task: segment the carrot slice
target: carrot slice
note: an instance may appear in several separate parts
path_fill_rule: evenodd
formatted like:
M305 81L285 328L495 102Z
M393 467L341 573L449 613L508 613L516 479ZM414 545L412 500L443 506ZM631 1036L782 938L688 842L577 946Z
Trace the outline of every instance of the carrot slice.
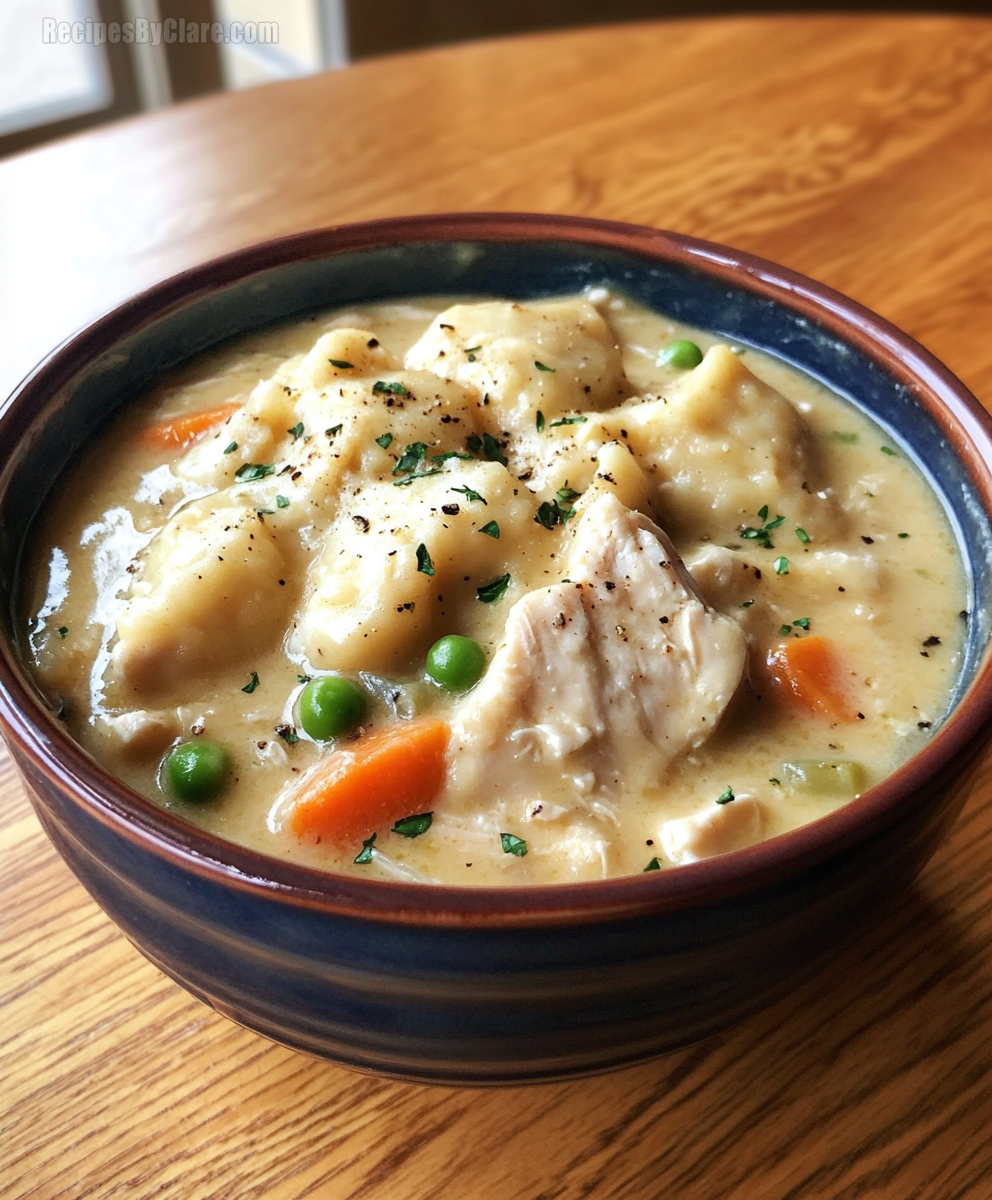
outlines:
M811 636L788 641L769 653L767 662L772 678L804 707L813 713L839 720L851 721L855 715L841 685L842 669L830 642L825 637Z
M288 822L296 836L317 836L338 842L357 840L408 815L427 810L440 793L446 780L445 754L450 734L448 723L434 719L399 723L381 732L368 735L350 747L336 751L315 765L300 781Z
M176 448L185 449L200 437L209 432L225 421L243 405L239 403L230 403L212 409L168 418L145 428L142 432L142 440L149 449L162 450Z

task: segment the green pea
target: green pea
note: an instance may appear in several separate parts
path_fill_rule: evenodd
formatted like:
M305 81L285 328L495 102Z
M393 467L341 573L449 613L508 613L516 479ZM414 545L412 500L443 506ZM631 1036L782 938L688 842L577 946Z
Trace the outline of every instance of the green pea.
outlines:
M314 740L325 741L349 732L361 723L367 711L368 703L365 693L353 682L340 676L329 675L315 678L304 689L299 700L299 719L303 729Z
M658 364L670 366L685 370L693 369L702 362L703 354L699 346L689 340L679 339L671 343L658 354Z
M200 739L181 743L173 748L166 758L164 766L164 777L169 789L176 798L191 803L202 803L214 799L224 789L231 771L231 761L227 749L218 742Z
M446 690L456 692L468 690L482 677L486 668L486 656L480 645L472 639L457 635L447 635L435 643L428 653L426 661L426 671L429 677Z

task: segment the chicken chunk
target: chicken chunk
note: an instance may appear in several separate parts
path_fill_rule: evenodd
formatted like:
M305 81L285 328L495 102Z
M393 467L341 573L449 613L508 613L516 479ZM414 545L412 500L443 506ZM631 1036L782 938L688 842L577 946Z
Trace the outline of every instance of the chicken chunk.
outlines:
M731 802L720 805L714 804L689 817L667 821L662 824L659 839L665 855L676 865L691 863L752 845L766 837L768 814L763 804L754 797L739 796Z
M150 711L139 709L115 715L101 715L96 724L98 736L104 737L110 745L110 753L117 753L125 763L139 763L158 758L165 749L182 731L175 711Z
M535 796L587 810L591 795L618 796L625 786L633 790L660 785L670 762L705 740L714 729L742 678L746 653L744 634L736 623L704 604L666 535L646 517L625 507L613 494L601 495L582 515L566 563L566 580L526 595L511 608L502 642L484 679L455 712L449 755L454 797L525 802Z

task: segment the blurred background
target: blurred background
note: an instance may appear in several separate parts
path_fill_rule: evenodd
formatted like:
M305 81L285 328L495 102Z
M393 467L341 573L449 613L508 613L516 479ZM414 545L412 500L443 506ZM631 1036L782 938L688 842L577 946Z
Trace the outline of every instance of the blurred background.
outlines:
M0 0L0 156L21 151L83 128L224 89L242 89L340 67L355 60L458 41L606 22L759 12L874 11L992 12L992 0L824 0L820 3L797 0Z

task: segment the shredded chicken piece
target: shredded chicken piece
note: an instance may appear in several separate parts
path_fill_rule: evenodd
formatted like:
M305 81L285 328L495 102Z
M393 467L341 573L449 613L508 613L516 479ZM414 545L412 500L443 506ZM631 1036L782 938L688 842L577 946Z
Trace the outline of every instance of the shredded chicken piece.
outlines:
M768 814L763 804L753 797L739 796L731 802L719 805L713 804L689 817L663 822L660 832L660 842L665 855L675 864L680 865L693 862L752 845L764 837L768 821Z
M499 799L518 802L541 796L573 808L588 807L590 773L596 794L608 797L661 783L669 763L710 736L741 680L746 656L745 637L737 624L705 605L667 536L651 521L608 494L597 499L581 517L566 563L567 578L558 584L526 594L510 611L503 640L482 683L464 700L455 715L450 750L454 795L474 799L475 804Z

